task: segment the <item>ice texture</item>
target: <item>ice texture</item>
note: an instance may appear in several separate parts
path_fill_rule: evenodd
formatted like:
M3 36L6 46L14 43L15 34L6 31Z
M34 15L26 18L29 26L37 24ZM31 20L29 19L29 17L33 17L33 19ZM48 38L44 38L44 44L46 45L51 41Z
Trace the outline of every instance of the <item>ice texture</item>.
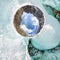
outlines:
M17 9L20 7L19 4L21 5L23 2L26 2L26 0L0 0L0 60L33 60L29 58L32 58L29 56L27 51L25 50L28 50L26 46L26 44L24 40L25 38L24 38L20 35L18 34L14 28L12 22L13 24L13 17L14 13L16 10ZM60 46L59 49L54 52L54 53L50 51L44 51L44 53L42 57L37 60L41 60L39 59L44 60L60 60ZM60 11L59 7L60 9L60 1L58 0L50 0L51 1L47 0L40 0L42 1L38 0L31 0L31 2L35 4L36 2L39 6L40 3L44 4L42 3L46 4L47 4L47 3L55 8ZM58 32L60 27L58 27L57 26ZM30 40L28 39L26 37L26 40ZM59 35L60 37L60 33L59 31ZM55 3L54 1L55 1L57 2ZM54 48L53 51L55 50ZM54 4L56 5L53 5Z

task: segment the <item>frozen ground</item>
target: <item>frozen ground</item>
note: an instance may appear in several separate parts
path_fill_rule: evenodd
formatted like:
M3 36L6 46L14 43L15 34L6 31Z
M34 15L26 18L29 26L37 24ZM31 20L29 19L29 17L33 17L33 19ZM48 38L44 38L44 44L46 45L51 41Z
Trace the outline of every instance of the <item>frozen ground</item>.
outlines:
M11 25L13 13L11 12L16 11L14 9L18 7L15 5L19 3L17 1L9 0L0 0L0 60L24 60L25 59L26 51L26 46L23 42L23 38L21 37L20 36L16 31L14 31L12 24ZM14 8L12 7L15 6ZM16 33L17 33L17 34L16 35Z
M24 2L23 0L20 0L18 1L18 0L0 0L0 60L29 60L29 57L27 57L27 59L26 59L27 54L26 54L26 45L25 42L24 42L23 37L21 36L15 30L12 23L13 20L12 19L13 19L13 15L14 15L14 13L12 13L16 11L16 8L19 8L19 5L21 3L22 4L22 1ZM46 55L48 55L48 57L50 56L53 56L54 57L53 54L51 54L47 52L44 54L44 56L43 56L44 58L42 58L42 60L47 60L45 59ZM59 6L59 3L58 0L56 0L56 3L57 5L53 5L53 6L58 10L60 9L56 8L56 6ZM56 55L58 56L58 60L60 60L59 57L60 57L60 50L58 52L56 52ZM52 0L50 0L50 2L53 2ZM39 2L39 0L37 0L37 2ZM43 3L42 1L44 0L41 0L41 2ZM35 3L36 1L33 0ZM46 2L49 0L46 0ZM54 0L55 1L55 0ZM25 1L26 2L26 1ZM51 5L51 4L50 5ZM48 58L47 58L48 59ZM51 60L51 59L50 60Z

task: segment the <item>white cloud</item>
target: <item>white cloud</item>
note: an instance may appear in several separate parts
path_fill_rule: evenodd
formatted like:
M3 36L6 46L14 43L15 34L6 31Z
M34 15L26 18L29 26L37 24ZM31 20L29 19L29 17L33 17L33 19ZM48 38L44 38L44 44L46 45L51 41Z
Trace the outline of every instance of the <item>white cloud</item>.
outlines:
M24 30L26 32L31 33L32 31L33 30L29 29L24 25L20 25L20 28Z
M33 22L34 27L35 26L39 24L39 23L38 19L34 16L31 18Z

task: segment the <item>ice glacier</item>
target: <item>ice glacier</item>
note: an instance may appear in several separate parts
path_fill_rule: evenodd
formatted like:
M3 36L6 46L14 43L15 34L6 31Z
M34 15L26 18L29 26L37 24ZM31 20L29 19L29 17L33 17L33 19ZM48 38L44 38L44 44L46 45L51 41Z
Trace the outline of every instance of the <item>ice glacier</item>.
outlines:
M27 51L27 47L28 41L26 41L30 39L28 38L23 37L19 34L18 34L14 27L12 21L13 23L13 16L18 8L21 6L18 6L24 3L26 3L27 0L0 0L0 60L32 60ZM53 35L55 34L55 35L54 41L55 39L55 43L56 41L57 43L56 46L58 44L58 41L57 41L56 40L56 36L59 37L57 39L58 40L60 41L60 24L57 20L56 18L55 18L51 15L50 15L47 13L49 16L46 15L46 17L48 17L50 21L50 18L52 23L50 23L51 24L55 27L51 27L49 24L48 25L49 26L44 26L44 30L45 29L47 28L48 30L45 31L46 33L47 31L48 36L50 35L49 34L51 35L51 38L52 37L54 37L54 36L52 36ZM38 60L42 59L40 60L60 60L60 47L55 49L57 49L55 52L53 48L54 53L53 53L49 50L50 51L46 50L44 52L44 54L42 54L42 57L38 59ZM32 4L36 4L40 5L41 4L45 5L49 5L53 7L59 11L60 11L60 1L58 0L49 0L51 1L47 0L36 0L38 1L34 0L30 0L30 1ZM41 39L45 40L43 38L38 37L38 35L36 36L40 39ZM57 35L55 33L55 32L55 30L53 28L57 29L56 30ZM52 34L49 33L48 33L49 32L49 28L50 30L51 28L50 32L52 32ZM48 45L54 42L52 41L48 44ZM49 23L49 21L48 20L46 24ZM44 45L45 43L45 46L47 46L45 41ZM41 48L39 47L41 46L37 47L36 45L36 48ZM37 60L37 58L36 56L33 58L36 58L36 60ZM33 38L36 39L37 42L37 38ZM49 41L48 39L47 44ZM52 24L53 22L55 24ZM57 21L57 25L56 23ZM44 33L43 31L43 35ZM40 36L42 37L42 35ZM49 38L50 38L50 37L47 37ZM33 45L35 46L35 44ZM55 25L57 26L54 26ZM32 40L35 41L33 43L36 41Z

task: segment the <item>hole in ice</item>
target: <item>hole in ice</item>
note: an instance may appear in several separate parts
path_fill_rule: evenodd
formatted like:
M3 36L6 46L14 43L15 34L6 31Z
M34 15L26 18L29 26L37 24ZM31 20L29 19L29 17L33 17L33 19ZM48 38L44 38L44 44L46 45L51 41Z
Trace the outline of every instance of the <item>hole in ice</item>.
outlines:
M26 5L24 6L23 6L19 9L17 11L14 17L14 25L18 33L24 36L28 36L31 37L39 33L42 28L44 24L44 18L43 13L38 7L31 5Z

